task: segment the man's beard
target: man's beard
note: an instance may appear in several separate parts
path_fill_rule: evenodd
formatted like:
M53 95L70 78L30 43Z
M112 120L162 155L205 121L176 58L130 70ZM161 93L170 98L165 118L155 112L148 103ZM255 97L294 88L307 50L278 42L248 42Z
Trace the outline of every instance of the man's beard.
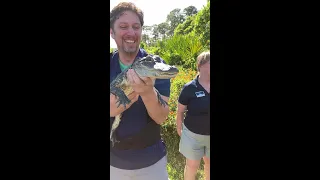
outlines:
M126 48L128 47L123 47L124 52L128 53L132 53L137 52L138 46L134 47Z
M139 48L139 45L138 45L134 47L126 47L125 44L122 48L125 53L132 54L137 52Z

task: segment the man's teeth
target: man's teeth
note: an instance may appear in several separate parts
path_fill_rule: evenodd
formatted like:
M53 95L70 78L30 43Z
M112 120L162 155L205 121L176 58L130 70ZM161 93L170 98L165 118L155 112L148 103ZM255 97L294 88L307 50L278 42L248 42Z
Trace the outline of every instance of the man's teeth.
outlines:
M125 40L125 42L130 43L134 43L134 41L130 40Z

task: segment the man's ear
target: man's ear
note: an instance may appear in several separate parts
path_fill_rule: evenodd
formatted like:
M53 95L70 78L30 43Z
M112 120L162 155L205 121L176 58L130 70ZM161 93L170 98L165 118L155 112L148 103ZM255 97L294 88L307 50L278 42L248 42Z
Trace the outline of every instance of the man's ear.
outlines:
M114 33L112 29L110 27L110 34L113 39L115 38L114 35Z

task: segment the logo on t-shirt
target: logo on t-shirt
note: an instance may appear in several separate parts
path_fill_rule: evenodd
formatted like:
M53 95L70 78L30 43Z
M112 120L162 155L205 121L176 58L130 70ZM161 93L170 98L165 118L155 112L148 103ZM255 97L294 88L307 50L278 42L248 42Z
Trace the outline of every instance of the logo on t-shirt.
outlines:
M195 92L195 95L199 98L200 97L204 97L205 95L204 91L197 91L199 92Z

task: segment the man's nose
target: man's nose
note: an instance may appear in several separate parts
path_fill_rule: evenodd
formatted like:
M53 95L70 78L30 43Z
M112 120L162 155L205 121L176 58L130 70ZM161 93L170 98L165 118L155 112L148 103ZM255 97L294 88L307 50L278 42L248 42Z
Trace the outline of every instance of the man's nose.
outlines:
M135 35L135 32L133 28L128 28L127 34L130 35Z

